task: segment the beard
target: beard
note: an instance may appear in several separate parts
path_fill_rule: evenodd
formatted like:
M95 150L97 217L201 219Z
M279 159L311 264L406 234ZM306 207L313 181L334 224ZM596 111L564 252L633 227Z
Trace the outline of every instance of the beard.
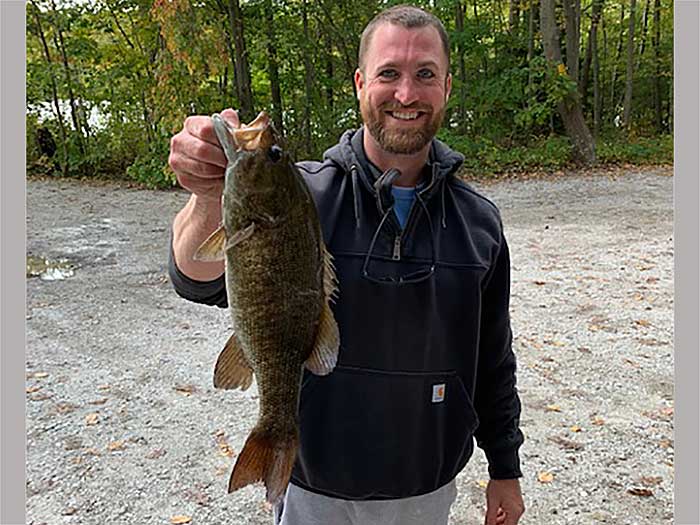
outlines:
M410 155L418 152L431 142L442 124L446 110L445 104L435 114L430 106L419 105L397 108L394 104L386 103L377 108L372 107L363 96L360 101L360 110L365 124L371 135L384 151L393 154ZM392 109L408 111L413 110L425 111L426 121L418 128L408 129L386 128L386 120L394 118L383 113Z

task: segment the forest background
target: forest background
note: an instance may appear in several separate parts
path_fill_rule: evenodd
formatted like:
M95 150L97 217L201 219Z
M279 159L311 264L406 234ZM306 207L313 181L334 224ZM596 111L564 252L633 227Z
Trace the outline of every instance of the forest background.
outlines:
M343 130L361 125L352 76L356 67L360 33L369 20L383 8L401 2L318 0L28 0L27 7L27 172L31 175L125 178L157 188L175 185L175 177L167 165L170 136L180 130L187 115L208 114L230 107L239 109L243 122L250 121L260 109L267 109L297 159L317 158L336 142ZM518 171L558 170L576 165L671 164L673 159L673 0L436 0L411 2L439 16L450 34L453 89L440 139L465 155L464 174L483 176Z

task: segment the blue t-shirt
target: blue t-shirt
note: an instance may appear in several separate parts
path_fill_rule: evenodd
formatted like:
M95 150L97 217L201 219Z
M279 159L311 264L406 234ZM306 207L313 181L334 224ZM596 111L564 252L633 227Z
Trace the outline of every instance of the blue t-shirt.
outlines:
M415 197L416 187L406 187L392 186L391 190L394 201L394 211L402 229L405 227L406 221L412 204Z

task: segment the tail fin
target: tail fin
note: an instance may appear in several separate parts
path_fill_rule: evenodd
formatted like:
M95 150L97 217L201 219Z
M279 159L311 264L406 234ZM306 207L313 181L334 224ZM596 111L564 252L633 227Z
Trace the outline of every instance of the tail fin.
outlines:
M298 434L296 427L291 435L285 435L280 438L256 427L249 436L237 460L229 481L228 492L230 493L245 486L259 481L263 481L267 490L266 497L267 501L273 504L278 502L284 494L290 478L298 447Z

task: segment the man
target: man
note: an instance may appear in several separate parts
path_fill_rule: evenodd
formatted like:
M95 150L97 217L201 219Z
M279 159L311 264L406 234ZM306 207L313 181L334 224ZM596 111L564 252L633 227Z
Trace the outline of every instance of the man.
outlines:
M464 157L433 138L442 122L451 87L448 38L438 19L415 7L398 6L379 13L363 32L355 80L364 126L344 134L337 145L326 152L323 162L302 162L297 164L316 202L326 244L334 257L340 292L334 313L340 329L341 345L337 368L325 378L304 373L300 405L300 451L283 504L275 508L275 521L284 525L334 524L405 525L445 524L456 493L454 480L473 452L473 435L489 461L486 525L516 525L523 512L518 451L523 439L519 426L520 403L515 386L515 357L512 351L509 315L509 254L497 208L454 176ZM193 252L221 222L220 200L226 161L208 117L189 117L171 144L170 164L182 185L193 194L174 220L170 272L176 291L188 299L207 304L227 305L222 263L194 262ZM237 126L237 113L228 109L221 114Z

